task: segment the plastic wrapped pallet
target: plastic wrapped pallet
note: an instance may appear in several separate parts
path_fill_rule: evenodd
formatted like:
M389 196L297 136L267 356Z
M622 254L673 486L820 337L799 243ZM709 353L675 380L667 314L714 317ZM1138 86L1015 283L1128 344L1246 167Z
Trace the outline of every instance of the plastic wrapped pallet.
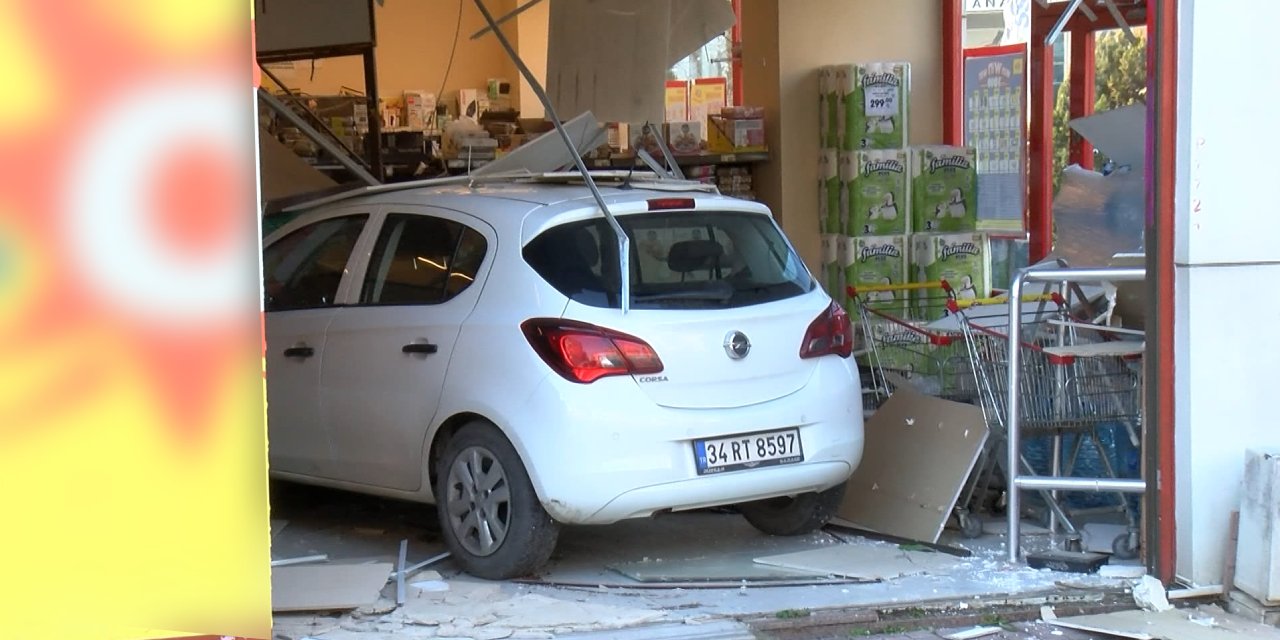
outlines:
M838 256L840 236L836 234L825 234L821 234L821 267L819 271L819 280L824 289L832 299L843 304L845 296L843 286L843 278L840 273Z

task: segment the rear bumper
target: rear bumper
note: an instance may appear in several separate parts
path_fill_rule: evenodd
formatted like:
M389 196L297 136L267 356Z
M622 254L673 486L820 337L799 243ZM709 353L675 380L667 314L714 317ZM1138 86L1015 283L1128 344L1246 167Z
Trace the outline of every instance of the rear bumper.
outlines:
M852 359L829 357L821 359L808 383L795 393L767 402L731 409L674 409L657 406L628 378L603 379L591 385L576 385L550 375L517 413L499 418L520 453L542 503L552 518L567 524L604 524L666 510L694 509L826 489L845 481L861 460L863 444L862 402L856 367ZM788 428L799 428L804 462L699 476L695 464L693 440Z

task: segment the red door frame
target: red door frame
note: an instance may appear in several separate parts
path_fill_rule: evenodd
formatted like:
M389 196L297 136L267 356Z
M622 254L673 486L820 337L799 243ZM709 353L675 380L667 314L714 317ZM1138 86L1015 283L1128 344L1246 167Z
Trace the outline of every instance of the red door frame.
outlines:
M1147 266L1151 288L1148 334L1155 351L1146 360L1149 384L1146 403L1148 435L1143 447L1156 473L1146 475L1153 483L1147 494L1147 515L1155 521L1143 543L1152 572L1167 584L1173 580L1176 568L1173 347L1174 295L1173 249L1176 119L1177 0L1137 1L1123 8L1147 7L1148 47L1148 87ZM1050 2L1045 8L1033 1L1029 77L1030 108L1028 229L1031 262L1042 260L1052 248L1053 86L1053 48L1044 41L1066 8L1067 2ZM945 144L963 144L963 10L961 0L940 0L943 80L943 134ZM1094 32L1120 28L1108 11L1097 11L1095 21L1078 12L1064 26L1073 38L1070 104L1071 118L1090 115L1094 101ZM1092 167L1092 147L1079 139L1070 148L1071 161Z

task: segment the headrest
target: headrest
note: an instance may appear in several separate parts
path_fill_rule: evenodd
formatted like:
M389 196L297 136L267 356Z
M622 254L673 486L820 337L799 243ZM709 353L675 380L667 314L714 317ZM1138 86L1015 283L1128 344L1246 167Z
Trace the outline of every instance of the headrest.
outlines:
M709 269L714 267L725 253L722 245L714 240L689 240L675 243L670 248L667 259L668 267L672 272L686 273L702 269Z

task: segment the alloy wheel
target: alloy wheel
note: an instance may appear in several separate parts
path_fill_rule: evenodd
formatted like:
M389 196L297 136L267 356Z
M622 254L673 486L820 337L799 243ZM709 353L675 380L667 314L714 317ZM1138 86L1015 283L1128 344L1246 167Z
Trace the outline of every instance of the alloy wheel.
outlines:
M491 452L483 448L473 446L463 450L454 460L449 473L446 502L449 525L455 537L466 551L477 556L486 556L496 553L506 538L511 521L510 488L503 466Z

